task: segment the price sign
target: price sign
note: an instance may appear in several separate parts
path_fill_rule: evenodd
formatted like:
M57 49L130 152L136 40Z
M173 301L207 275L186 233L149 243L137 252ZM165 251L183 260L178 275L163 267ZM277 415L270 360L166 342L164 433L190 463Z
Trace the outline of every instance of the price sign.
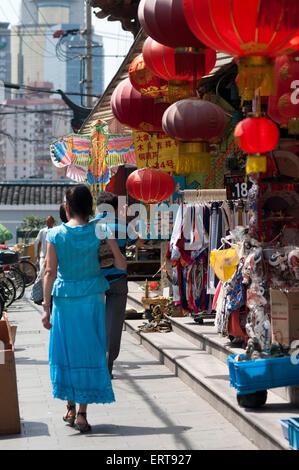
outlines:
M252 185L252 183L248 182L247 184L245 181L245 176L241 176L237 175L239 176L225 176L224 179L224 184L226 189L227 197L228 200L246 199L248 194L248 191Z

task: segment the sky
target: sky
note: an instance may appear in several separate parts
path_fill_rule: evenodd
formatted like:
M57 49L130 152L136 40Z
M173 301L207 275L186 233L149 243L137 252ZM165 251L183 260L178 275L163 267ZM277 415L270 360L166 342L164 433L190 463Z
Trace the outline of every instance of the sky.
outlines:
M111 34L119 36L115 39L111 39L103 37L105 52L106 55L117 55L121 56L126 55L133 41L133 35L130 33L123 30L120 22L110 22L105 19L99 19L93 14L93 25L96 33L101 34ZM19 21L16 12L20 13L21 0L0 0L0 21L4 22L9 21L13 24L17 24ZM105 89L117 71L124 57L105 57ZM96 11L96 8L91 11Z

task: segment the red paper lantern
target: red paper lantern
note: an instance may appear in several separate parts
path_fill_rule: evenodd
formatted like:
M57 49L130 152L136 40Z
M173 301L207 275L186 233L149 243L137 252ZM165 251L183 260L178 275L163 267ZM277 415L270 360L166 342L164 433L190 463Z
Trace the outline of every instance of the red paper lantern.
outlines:
M162 121L162 126L165 133L172 138L179 141L179 163L176 172L181 174L186 173L208 173L210 168L210 161L209 144L219 141L223 135L227 126L227 118L223 110L218 106L210 102L194 98L179 101L170 106L164 113Z
M147 204L156 204L169 199L175 188L175 183L173 178L167 173L157 169L151 168L143 168L145 169L136 170L128 177L126 185L128 193L135 199Z
M195 98L191 99L182 100L170 106L164 113L162 121L162 125L164 132L172 138L181 141L200 141L213 142L222 138L228 122L224 111L220 107L213 103Z
M205 59L203 62L201 56L198 57L198 62L202 62L201 66L197 68L196 74L190 73L177 73L175 66L175 51L173 48L165 46L156 41L151 38L147 38L144 43L142 53L146 64L155 75L169 81L174 80L191 81L195 79L198 80L209 73L214 68L216 61L216 52L211 49L205 49L204 54ZM201 67L202 71L198 72Z
M141 0L138 9L138 18L141 25L147 35L162 44L173 48L182 47L204 48L206 47L192 32L184 15L183 0Z
M204 58L203 51L206 47L191 31L183 13L183 0L141 0L138 10L138 15L140 23L144 30L151 38L164 45L175 49L175 65L177 73L192 73L198 70L203 76L203 70L202 65ZM198 61L198 57L202 57L202 62Z
M272 151L278 144L280 135L278 128L275 123L264 117L255 116L247 118L237 124L234 131L235 142L244 152L248 153L246 169L247 174L250 173L265 173L267 170L267 157L260 154Z
M134 88L142 94L153 98L157 98L166 97L168 93L168 82L159 77L155 75L145 63L143 56L143 54L139 54L132 62L129 68L129 78L131 83Z
M176 54L174 49L161 44L151 38L147 38L144 43L143 48L143 57L146 64L155 75L169 82L169 101L173 102L179 99L187 98L192 95L194 80L197 82L204 76L208 74L214 67L216 62L216 52L210 49L206 49L201 57L200 55L196 57L196 65L194 69L190 64L191 70L183 70L182 73L178 73L176 67Z
M265 117L249 117L239 122L236 126L234 132L235 140L240 149L249 154L263 153L271 151L276 147L279 141L279 131L276 124Z
M183 0L185 16L192 31L206 45L216 50L226 52L234 56L238 56L240 61L239 66L239 86L242 92L245 88L255 89L264 86L262 91L264 95L273 93L274 86L273 65L271 58L283 54L289 54L299 49L299 29L281 29L279 21L273 26L264 26L260 24L258 16L261 0L248 0L244 3L239 0Z
M133 129L149 132L162 132L162 115L169 105L168 103L155 103L154 99L143 95L133 88L130 82L129 77L120 83L115 89L111 98L111 104L112 112L119 122Z

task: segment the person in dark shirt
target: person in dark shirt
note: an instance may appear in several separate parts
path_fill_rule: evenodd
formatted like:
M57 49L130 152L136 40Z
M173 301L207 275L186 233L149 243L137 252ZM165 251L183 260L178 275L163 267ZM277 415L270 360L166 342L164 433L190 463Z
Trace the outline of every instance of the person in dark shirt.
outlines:
M107 355L108 367L111 377L113 378L112 370L114 362L117 358L120 350L121 338L125 316L128 290L127 271L118 269L114 266L103 269L103 272L110 285L110 289L106 293L106 324L107 346ZM127 233L127 223L119 216L118 197L112 193L103 191L99 193L97 200L97 216L94 218L100 220L107 225L113 234L123 256L126 257L126 244L138 241L138 236L137 232L131 234L130 238ZM112 209L106 212L107 205Z

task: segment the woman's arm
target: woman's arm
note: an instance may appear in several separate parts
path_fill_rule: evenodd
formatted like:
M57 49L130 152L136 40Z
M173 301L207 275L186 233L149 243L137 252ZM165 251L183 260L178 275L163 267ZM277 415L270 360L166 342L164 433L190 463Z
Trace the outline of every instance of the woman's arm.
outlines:
M115 240L113 239L107 239L107 242L109 246L112 251L114 258L114 264L116 268L122 270L126 270L127 266L127 262L125 258L121 253L119 248Z
M50 329L52 326L50 323L50 310L51 294L53 285L57 275L57 266L58 264L56 250L53 244L47 243L47 252L46 256L47 262L44 276L43 289L43 297L44 299L42 304L43 306L44 313L42 317L42 321L43 325L46 329Z

